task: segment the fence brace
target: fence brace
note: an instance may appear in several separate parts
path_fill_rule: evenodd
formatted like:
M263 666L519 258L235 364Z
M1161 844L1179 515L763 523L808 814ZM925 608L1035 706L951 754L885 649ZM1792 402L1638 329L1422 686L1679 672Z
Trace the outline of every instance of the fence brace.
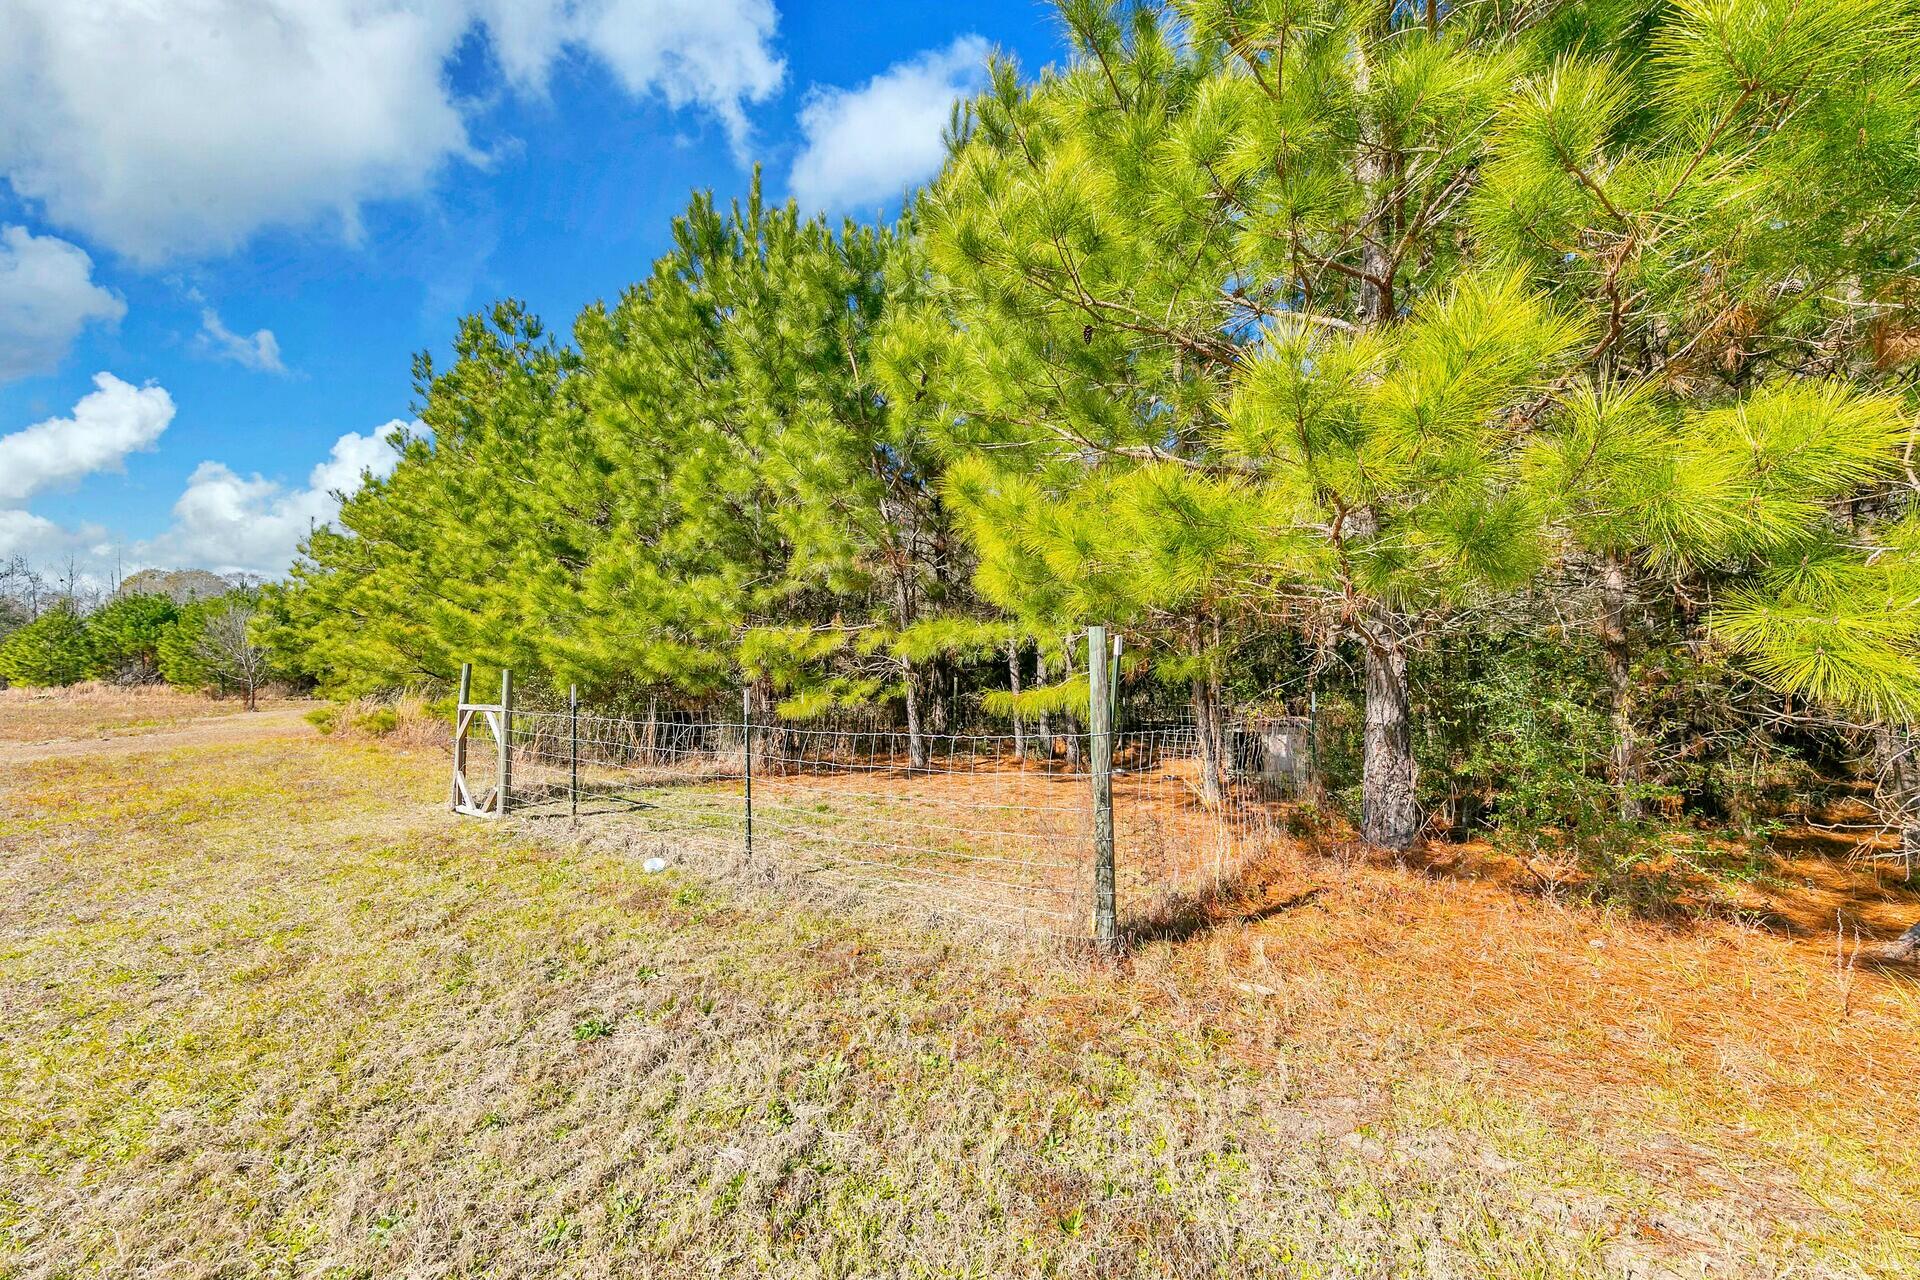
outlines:
M512 681L509 669L502 669L500 701L496 705L471 702L472 663L462 663L459 681L454 725L450 795L450 806L454 812L500 819L509 813L511 802ZM476 718L487 724L496 736L496 772L494 789L478 798L473 795L465 777L469 751L469 732Z
M467 753L466 719L465 712L471 693L472 663L463 663L460 670L454 723L452 773L450 792L450 808L457 813L460 809L462 800L461 790Z

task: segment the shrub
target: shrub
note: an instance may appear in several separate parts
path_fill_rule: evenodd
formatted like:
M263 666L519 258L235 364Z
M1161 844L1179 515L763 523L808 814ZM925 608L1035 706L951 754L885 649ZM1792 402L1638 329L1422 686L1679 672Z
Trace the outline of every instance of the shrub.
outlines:
M355 729L364 734L374 737L384 737L394 732L399 723L399 715L393 706L380 706L355 716L352 723Z

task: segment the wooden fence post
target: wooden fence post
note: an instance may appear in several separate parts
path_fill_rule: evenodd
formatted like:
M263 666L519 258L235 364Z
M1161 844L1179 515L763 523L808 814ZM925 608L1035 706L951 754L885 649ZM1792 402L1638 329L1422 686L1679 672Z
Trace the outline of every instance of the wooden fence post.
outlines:
M570 816L577 817L579 788L579 745L577 721L578 704L577 685L570 684L569 699L570 769Z
M752 757L752 727L751 684L743 687L742 717L743 739L743 756L745 857L750 863L753 855Z
M1112 784L1112 709L1108 655L1108 634L1106 626L1094 625L1088 630L1088 670L1090 682L1090 768L1093 806L1094 872L1093 932L1097 947L1110 954L1118 949L1119 937L1117 921Z
M467 750L467 735L463 732L464 708L470 699L472 667L471 663L463 663L460 672L455 711L450 808L457 812L461 803L460 782L464 772Z
M495 816L503 818L509 813L511 792L512 685L510 670L503 667L501 675L501 711L497 774L499 791Z

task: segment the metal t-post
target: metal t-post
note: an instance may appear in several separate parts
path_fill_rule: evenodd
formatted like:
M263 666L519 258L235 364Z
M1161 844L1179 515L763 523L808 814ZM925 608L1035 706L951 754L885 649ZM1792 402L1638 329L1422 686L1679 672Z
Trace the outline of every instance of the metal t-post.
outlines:
M1101 624L1088 628L1088 669L1090 681L1090 769L1092 788L1095 874L1094 879L1093 930L1096 946L1110 954L1118 949L1112 782L1113 735L1107 628Z
M512 684L510 670L503 668L501 675L501 705L500 738L498 744L498 773L499 791L496 816L503 818L509 813L511 792Z
M752 759L752 727L751 684L743 688L742 718L743 736L743 757L745 858L751 862L753 851Z
M577 817L579 789L579 745L577 719L578 707L577 685L570 684L569 699L570 769L570 816Z

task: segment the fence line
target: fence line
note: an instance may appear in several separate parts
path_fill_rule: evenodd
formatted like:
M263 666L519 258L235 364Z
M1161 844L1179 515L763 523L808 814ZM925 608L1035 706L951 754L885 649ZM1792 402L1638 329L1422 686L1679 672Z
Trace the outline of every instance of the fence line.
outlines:
M1285 823L1285 804L1306 780L1297 735L1283 721L1241 728L1226 736L1213 785L1207 785L1207 744L1192 723L1113 729L1098 714L1087 731L1073 734L925 733L917 760L905 731L782 723L740 713L637 720L590 713L570 694L565 710L519 711L504 678L501 703L471 704L465 679L455 728L474 743L455 742L454 806L468 814L572 817L607 825L668 851L748 856L790 873L975 922L1113 944L1126 931L1153 927L1185 902L1206 895L1268 849Z

